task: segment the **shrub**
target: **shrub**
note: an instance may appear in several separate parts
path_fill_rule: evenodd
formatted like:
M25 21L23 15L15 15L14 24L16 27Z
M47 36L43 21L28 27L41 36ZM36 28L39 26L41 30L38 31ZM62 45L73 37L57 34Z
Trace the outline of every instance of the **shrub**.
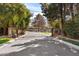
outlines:
M0 44L2 44L7 42L12 39L10 38L0 38Z
M74 22L70 21L70 20L65 23L64 26L64 30L66 34L73 38L79 38L79 20L76 19L76 22Z
M60 21L58 20L55 20L55 22L54 20L52 24L53 28L60 28Z

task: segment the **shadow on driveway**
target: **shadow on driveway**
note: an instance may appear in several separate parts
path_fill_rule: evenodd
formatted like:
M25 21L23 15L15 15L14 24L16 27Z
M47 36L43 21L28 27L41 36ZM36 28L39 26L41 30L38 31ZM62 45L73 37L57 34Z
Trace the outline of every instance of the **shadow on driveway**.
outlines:
M79 55L79 53L72 53L74 52L70 51L70 48L66 45L60 43L53 40L52 39L51 37L46 37L42 39L36 39L32 41L21 44L12 45L11 47L17 47L22 46L19 48L24 48L24 47L26 48L20 51L13 52L11 53L1 55L4 56L4 55L7 56L59 56L57 55L64 56L70 56Z

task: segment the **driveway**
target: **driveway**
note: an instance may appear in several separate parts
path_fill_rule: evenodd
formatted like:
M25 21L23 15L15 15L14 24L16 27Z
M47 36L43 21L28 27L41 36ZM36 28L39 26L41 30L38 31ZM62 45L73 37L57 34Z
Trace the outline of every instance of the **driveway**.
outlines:
M52 39L55 39L49 36L43 35L38 32L27 32L25 36L16 40L8 45L2 48L0 48L0 55L3 56L79 56L79 51L68 46L62 43L58 42Z

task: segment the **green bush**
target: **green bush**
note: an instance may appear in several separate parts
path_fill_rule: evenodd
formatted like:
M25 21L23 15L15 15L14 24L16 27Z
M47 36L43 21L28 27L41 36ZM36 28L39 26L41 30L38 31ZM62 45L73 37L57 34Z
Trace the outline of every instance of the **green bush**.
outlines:
M7 42L12 39L10 38L0 38L0 44L2 44Z
M64 26L64 30L66 34L73 38L79 38L79 20L75 19L77 20L74 22L70 21L70 20L65 23Z
M53 29L54 28L60 28L60 21L58 20L56 20L52 22Z

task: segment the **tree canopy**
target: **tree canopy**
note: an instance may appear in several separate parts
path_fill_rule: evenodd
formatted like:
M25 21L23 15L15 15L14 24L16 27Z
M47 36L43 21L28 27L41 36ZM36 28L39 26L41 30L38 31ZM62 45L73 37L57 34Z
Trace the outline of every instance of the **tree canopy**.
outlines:
M14 27L18 29L23 29L27 28L27 24L28 25L30 20L29 19L31 15L30 11L29 11L25 5L21 3L1 3L0 6L0 28L3 28Z
M38 14L35 18L34 23L33 21L33 26L36 27L40 27L41 28L45 27L46 23L44 17L42 15Z

